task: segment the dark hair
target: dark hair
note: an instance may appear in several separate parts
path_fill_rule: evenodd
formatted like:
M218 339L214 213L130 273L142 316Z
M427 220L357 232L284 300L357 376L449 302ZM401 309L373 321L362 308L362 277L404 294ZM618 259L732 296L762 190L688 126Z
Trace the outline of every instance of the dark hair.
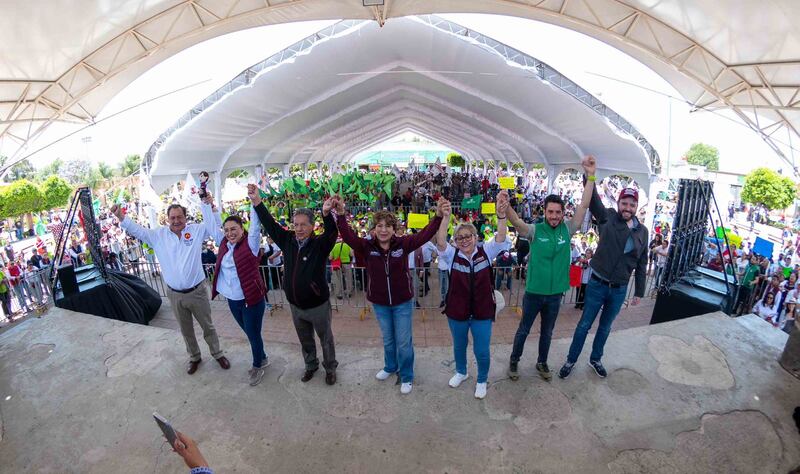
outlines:
M553 194L547 195L544 201L544 209L546 209L548 204L551 203L555 203L560 205L562 209L563 212L565 205L565 204L563 200L560 196Z
M237 223L240 227L244 228L243 221L239 216L235 215L231 215L227 217L223 223L223 225L230 221Z
M297 208L294 212L293 217L295 217L299 215L303 215L307 217L309 221L309 223L313 225L315 220L313 211L307 208Z
M171 204L167 209L167 216L168 218L171 211L171 210L176 209L181 209L183 213L184 217L187 217L187 209L183 206L179 204Z
M396 215L388 211L378 211L373 214L373 228L381 221L383 221L397 231L398 223Z

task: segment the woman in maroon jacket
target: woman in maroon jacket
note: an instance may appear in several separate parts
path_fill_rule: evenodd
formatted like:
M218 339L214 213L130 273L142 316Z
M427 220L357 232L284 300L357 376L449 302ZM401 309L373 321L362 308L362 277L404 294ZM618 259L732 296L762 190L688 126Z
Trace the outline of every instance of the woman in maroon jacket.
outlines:
M337 226L343 239L357 254L365 257L364 263L368 277L367 298L373 305L383 338L385 367L375 376L379 380L385 380L393 373L399 373L402 394L408 394L412 391L414 356L412 334L413 298L413 284L408 265L408 256L432 238L436 233L442 218L442 208L444 200L439 201L435 218L421 231L414 235L404 236L396 236L397 222L395 215L387 211L378 211L373 214L375 229L375 239L358 238L346 220L344 203L341 197L335 196L336 204Z
M266 303L265 297L266 291L264 280L259 273L260 255L260 221L255 211L251 209L250 216L250 227L254 231L250 235L244 228L242 219L237 216L230 216L223 222L222 231L218 229L213 237L219 244L219 251L216 262L212 288L212 299L221 294L226 298L230 309L235 319L247 336L251 346L253 361L252 368L248 370L250 386L254 386L260 383L269 364L269 359L265 352L261 332Z

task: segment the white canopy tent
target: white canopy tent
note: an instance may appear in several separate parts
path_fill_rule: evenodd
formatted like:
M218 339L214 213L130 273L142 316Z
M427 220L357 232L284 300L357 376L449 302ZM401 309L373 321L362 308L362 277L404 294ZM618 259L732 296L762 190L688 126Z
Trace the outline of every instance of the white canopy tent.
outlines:
M184 175L186 170L215 172L223 179L231 170L310 163L337 164L351 159L362 150L404 131L412 131L460 151L469 162L542 163L554 178L562 169L575 168L586 153L598 156L604 174L625 173L646 186L657 156L644 138L614 112L544 63L436 16L398 18L380 28L376 22L355 20L339 22L250 68L187 113L152 146L144 161L155 187L161 190Z
M544 21L585 33L628 53L660 74L697 108L731 110L794 168L800 135L800 39L800 2L793 0L673 0L669 1L629 0L383 0L379 6L365 7L360 0L126 0L118 3L83 0L40 2L10 0L3 2L0 31L0 151L18 159L33 150L28 146L54 121L90 124L113 96L143 72L176 52L218 35L262 25L319 19L373 19L382 24L388 20L409 15L436 13L494 13Z

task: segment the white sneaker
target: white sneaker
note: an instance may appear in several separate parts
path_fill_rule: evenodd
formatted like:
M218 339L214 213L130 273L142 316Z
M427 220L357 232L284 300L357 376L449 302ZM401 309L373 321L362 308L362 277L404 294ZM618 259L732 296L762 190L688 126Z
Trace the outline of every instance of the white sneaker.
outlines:
M383 381L389 378L392 374L382 369L382 370L377 373L375 377L379 380Z
M463 374L463 375L457 372L456 373L449 381L449 386L453 388L457 388L461 383L469 378L469 374Z
M486 398L485 397L487 393L487 383L478 383L476 384L475 393L475 398L480 399Z
M400 390L401 394L409 394L412 390L412 384L413 383L410 382L406 383L402 383L401 386Z

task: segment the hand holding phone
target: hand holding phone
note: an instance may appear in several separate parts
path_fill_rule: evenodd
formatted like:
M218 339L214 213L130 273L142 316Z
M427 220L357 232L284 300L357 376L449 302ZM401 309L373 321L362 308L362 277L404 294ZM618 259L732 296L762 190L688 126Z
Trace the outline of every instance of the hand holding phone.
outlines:
M157 424L163 433L169 443L173 448L175 446L175 442L178 438L176 433L174 429L168 421L163 417L154 411L153 416Z
M194 440L189 436L179 432L177 432L178 440L173 446L175 450L184 460L187 466L191 469L198 467L208 467L209 465L203 456Z

